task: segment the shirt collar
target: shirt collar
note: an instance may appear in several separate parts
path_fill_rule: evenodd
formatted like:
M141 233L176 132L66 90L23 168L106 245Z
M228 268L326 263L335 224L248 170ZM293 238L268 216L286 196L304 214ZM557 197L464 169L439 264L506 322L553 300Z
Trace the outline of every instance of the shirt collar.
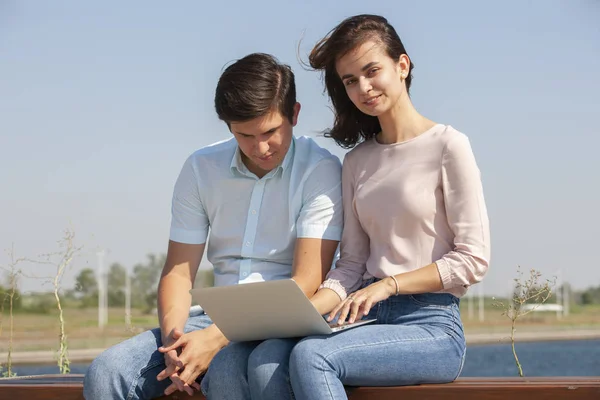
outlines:
M248 169L242 160L241 152L239 146L237 146L230 165L230 169L232 173L237 172L243 175L251 177L256 177ZM265 178L269 178L273 176L281 169L283 173L289 168L292 162L294 156L295 148L295 138L293 135L290 145L282 163L276 167L276 168L265 175Z

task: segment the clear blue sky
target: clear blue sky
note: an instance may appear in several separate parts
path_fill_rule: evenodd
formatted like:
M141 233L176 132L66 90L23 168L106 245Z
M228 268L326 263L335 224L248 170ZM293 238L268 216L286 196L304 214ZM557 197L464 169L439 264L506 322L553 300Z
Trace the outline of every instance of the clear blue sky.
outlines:
M541 270L548 277L562 270L562 277L579 289L600 284L600 266L597 253L600 234L600 175L598 118L600 109L600 2L594 0L534 1L379 1L252 1L104 2L0 0L0 248L9 248L14 241L18 255L30 256L55 250L62 231L71 222L88 255L77 260L64 283L69 287L79 268L96 266L95 249L108 248L106 264L117 261L130 268L148 253L167 251L172 186L186 157L197 148L230 137L226 126L217 119L212 104L216 82L224 65L253 51L267 52L290 64L296 73L299 100L303 106L295 134L313 136L331 124L332 116L318 74L303 69L297 58L298 45L303 59L314 43L345 17L362 12L385 15L398 31L416 67L411 92L418 111L438 122L450 124L470 137L482 173L492 230L492 264L484 285L486 293L507 294L518 265ZM322 137L317 141L341 157L344 152ZM39 283L22 280L24 290L39 289ZM43 274L39 267L27 266L26 271ZM0 264L6 264L6 255L0 255Z

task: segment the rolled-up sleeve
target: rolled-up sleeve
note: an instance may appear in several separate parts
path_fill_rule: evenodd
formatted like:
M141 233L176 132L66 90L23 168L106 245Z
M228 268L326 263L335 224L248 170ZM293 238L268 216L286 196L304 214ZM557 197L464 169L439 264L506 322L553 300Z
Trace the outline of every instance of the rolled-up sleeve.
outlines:
M296 234L298 238L315 238L340 241L343 225L343 211L341 187L341 166L338 159L331 157L321 161L310 174L305 182L302 195L303 199L302 206L296 222Z
M202 203L200 195L199 181L195 170L194 159L194 154L186 160L183 166L175 185L172 201L172 215L170 233L170 240L181 243L190 244L201 244L205 243L208 235L209 227L209 221Z
M328 288L336 292L342 300L346 298L348 294L353 292L359 288L362 282L366 269L366 264L369 254L370 241L368 236L364 231L357 216L354 199L355 194L354 176L350 162L347 157L344 161L342 176L343 210L344 208L344 228L340 248L340 258L336 264L336 268L329 272L325 281L320 288Z
M454 234L454 249L435 261L445 290L455 287L471 285L480 281L487 271L490 257L490 233L488 216L483 194L480 172L467 137L461 134L449 141L446 146L442 161L442 186L448 223Z

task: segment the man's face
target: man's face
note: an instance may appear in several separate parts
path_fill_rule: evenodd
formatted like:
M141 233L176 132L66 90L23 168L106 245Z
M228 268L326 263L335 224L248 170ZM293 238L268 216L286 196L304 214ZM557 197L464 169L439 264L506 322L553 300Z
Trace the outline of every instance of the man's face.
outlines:
M242 154L242 159L248 170L260 178L262 177L282 163L289 148L292 140L293 128L296 124L301 105L297 102L294 107L294 112L293 121L291 122L276 109L263 116L244 122L230 122L230 129L236 139Z

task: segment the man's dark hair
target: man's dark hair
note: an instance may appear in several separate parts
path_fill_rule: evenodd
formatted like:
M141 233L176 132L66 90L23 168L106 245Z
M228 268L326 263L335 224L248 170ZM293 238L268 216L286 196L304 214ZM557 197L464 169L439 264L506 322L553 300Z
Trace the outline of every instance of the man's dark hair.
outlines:
M294 108L296 101L296 92L294 74L289 66L281 63L274 57L268 54L260 53L253 53L242 58L227 67L219 79L215 94L215 108L219 118L228 124L235 122L244 122L265 115L272 110L276 109L291 122L293 122Z

